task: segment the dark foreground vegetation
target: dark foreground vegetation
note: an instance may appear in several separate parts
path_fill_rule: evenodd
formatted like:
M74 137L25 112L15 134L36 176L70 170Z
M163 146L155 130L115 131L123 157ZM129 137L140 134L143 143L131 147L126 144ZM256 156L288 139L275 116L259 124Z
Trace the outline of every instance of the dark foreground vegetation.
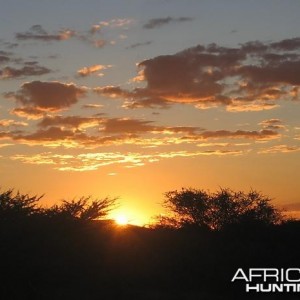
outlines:
M8 191L0 192L0 268L1 274L0 299L118 299L200 299L204 300L251 299L299 299L299 293L269 294L245 293L244 283L230 282L238 268L300 268L299 221L285 219L280 211L271 205L268 198L254 191L248 193L234 192L224 189L214 193L190 189L166 193L164 205L171 214L157 218L157 223L149 228L130 226L121 227L104 218L116 203L114 199L93 200L83 198L76 201L63 202L58 206L54 206L46 209L39 207L39 198Z

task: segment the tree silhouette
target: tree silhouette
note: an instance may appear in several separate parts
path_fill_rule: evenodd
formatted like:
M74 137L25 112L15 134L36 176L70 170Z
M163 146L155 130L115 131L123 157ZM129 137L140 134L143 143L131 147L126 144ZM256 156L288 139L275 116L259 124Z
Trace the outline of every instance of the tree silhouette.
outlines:
M110 211L116 207L116 198L111 199L107 197L103 199L91 199L91 197L82 197L77 200L70 200L72 201L63 200L62 205L55 205L44 211L48 216L55 217L61 217L66 219L70 219L87 221L99 219L106 217Z
M76 200L63 200L60 205L54 205L49 208L42 208L39 203L43 196L30 196L27 194L21 194L20 192L14 193L13 189L11 189L0 193L0 220L10 220L36 216L52 218L57 217L72 220L81 220L86 221L100 219L106 217L110 211L116 207L116 198L93 199L90 197L82 197Z
M38 207L38 203L43 196L30 196L27 194L22 194L18 192L15 195L13 189L10 189L1 193L0 194L0 220L4 220L8 218L19 218L26 217L41 213L41 209Z
M283 220L283 216L281 212L270 203L271 199L256 191L252 190L247 193L240 191L236 192L229 189L221 189L215 193L211 193L206 191L188 188L177 191L170 191L165 194L165 198L163 205L171 215L167 216L158 217L157 224L161 227L178 227L195 226L208 229L219 230L223 229L230 225L239 224L261 224L266 225L277 224Z

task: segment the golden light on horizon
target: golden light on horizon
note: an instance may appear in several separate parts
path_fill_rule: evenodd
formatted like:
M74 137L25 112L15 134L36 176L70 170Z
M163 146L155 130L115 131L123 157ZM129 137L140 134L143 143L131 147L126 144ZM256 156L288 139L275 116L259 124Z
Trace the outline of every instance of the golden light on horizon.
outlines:
M127 216L123 214L120 214L115 217L115 221L118 225L123 226L127 225L129 222L128 218Z

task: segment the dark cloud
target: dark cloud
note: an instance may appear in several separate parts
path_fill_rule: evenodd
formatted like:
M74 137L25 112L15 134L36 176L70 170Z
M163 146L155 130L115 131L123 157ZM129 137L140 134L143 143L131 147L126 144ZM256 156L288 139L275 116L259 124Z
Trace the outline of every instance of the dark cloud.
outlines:
M127 49L133 49L138 47L145 46L152 44L152 41L148 41L144 42L138 43L133 44L126 48Z
M74 128L85 127L93 127L98 125L102 122L102 118L89 117L69 116L65 117L61 116L56 116L52 117L46 117L40 122L38 124L39 127L63 126Z
M69 84L57 82L48 82L34 81L32 82L28 82L23 84L18 92L14 93L10 93L6 94L6 96L14 99L26 107L36 108L40 110L49 111L58 111L69 107L74 104L78 102L79 98L85 95L85 89L77 86L73 84Z
M0 78L5 79L9 79L27 76L38 76L51 73L52 71L46 67L40 66L35 63L30 64L28 61L25 66L19 69L11 67L6 67L1 70L0 71Z
M185 133L192 134L201 129L194 127L176 127L159 126L153 125L153 121L147 121L136 119L126 119L115 118L109 119L104 120L103 125L103 132L109 134L116 134L114 133L123 134L130 134L151 133Z
M98 127L100 132L103 134L120 134L124 135L129 134L134 134L134 135L146 133L179 133L194 134L201 129L194 127L186 127L174 126L176 127L160 126L154 125L152 121L148 121L136 119L120 118L106 118L102 116L98 117L91 117L69 116L66 117L62 116L54 116L52 117L46 117L38 123L38 126L44 128L56 126L61 127L67 127L73 129L93 127Z
M300 60L298 61L285 61L276 65L267 65L252 66L254 65L243 66L237 71L237 75L241 76L245 79L257 85L262 83L269 84L279 84L300 85Z
M105 145L122 144L126 142L130 143L134 143L136 136L129 134L97 135L92 135L86 134L83 130L79 129L75 130L70 126L51 126L45 128L39 129L33 133L15 132L3 132L3 138L9 138L24 144L31 145L40 145L54 147L60 147L62 146L68 148L81 147L90 148L94 148Z
M183 138L183 139L190 140L197 140L218 139L243 139L264 140L270 140L279 138L281 136L277 131L271 130L250 131L240 130L234 131L222 130L219 130L215 131L205 131L199 134L195 134L190 136L184 137Z
M51 34L44 29L41 25L34 25L26 32L20 33L16 33L16 39L21 40L29 40L50 41L59 41L66 40L72 37L76 34L73 30L68 29L64 29L57 32Z
M276 130L266 129L255 131L238 130L234 131L226 130L219 130L209 131L198 127L184 126L161 126L156 124L152 121L138 119L118 118L108 118L104 116L85 117L77 116L45 116L37 125L38 129L34 132L14 132L6 133L5 137L18 141L25 144L39 144L47 146L56 147L62 146L67 147L88 147L95 148L103 145L122 144L149 145L165 145L186 143L193 144L197 144L202 141L221 139L229 140L232 139L245 139L257 141L266 141L280 138L281 136ZM278 122L274 119L270 119L267 123L274 124ZM295 149L280 149L279 150L291 151ZM10 124L7 120L4 124ZM209 154L209 150L203 153ZM225 149L223 155L228 150ZM211 150L215 153L215 149Z
M39 142L50 141L56 141L58 142L62 140L79 139L83 136L80 134L74 133L73 131L69 130L62 129L58 127L50 127L50 128L39 130L31 134L23 135L25 134L19 135L15 135L13 138L16 140L23 140Z
M294 100L299 99L300 73L300 56L299 37L274 43L265 43L257 41L245 43L236 48L223 47L213 44L207 46L201 45L182 51L173 55L165 55L146 60L139 63L139 75L136 81L145 81L146 87L128 90L115 86L111 86L94 89L101 95L117 98L123 98L125 102L124 106L129 108L150 107L168 107L173 103L189 103L201 109L223 105L230 111L238 111L271 109L277 106L276 101L289 99Z
M155 126L146 121L138 120L106 119L101 125L101 129L93 134L89 133L85 129L91 125L91 119L87 119L76 117L71 118L65 118L49 120L40 122L39 127L44 127L32 133L27 133L18 131L2 132L2 138L9 138L25 144L58 147L63 146L68 148L73 147L84 147L95 148L105 145L134 144L132 145L171 145L184 143L195 144L204 141L214 139L248 139L260 141L265 141L279 138L280 136L277 132L269 130L253 131L229 131L225 130L213 131L206 131L199 133L202 129L190 127L169 127ZM213 150L201 151L201 153L209 154ZM92 127L97 126L97 124L93 124ZM227 149L221 151L225 153ZM287 149L291 151L296 149Z
M11 56L12 58L13 53L5 51L0 50L0 64L7 63L11 61Z
M288 51L299 50L300 48L300 39L299 37L295 37L297 38L286 39L279 42L271 43L270 47L277 50Z
M94 88L94 92L100 95L108 96L112 98L125 98L129 97L131 93L128 91L122 89L121 87L117 86L107 86L99 88Z
M147 29L151 29L163 26L164 25L171 23L183 22L192 21L193 19L194 18L182 17L176 18L170 17L167 17L163 18L156 18L150 19L147 23L143 25L143 28Z
M11 59L7 56L5 55L1 55L0 53L0 64L9 62L10 60Z
M150 132L154 130L155 128L153 125L149 125L153 122L149 121L145 121L132 119L107 119L105 123L103 130L104 132L109 134L122 133L133 133Z

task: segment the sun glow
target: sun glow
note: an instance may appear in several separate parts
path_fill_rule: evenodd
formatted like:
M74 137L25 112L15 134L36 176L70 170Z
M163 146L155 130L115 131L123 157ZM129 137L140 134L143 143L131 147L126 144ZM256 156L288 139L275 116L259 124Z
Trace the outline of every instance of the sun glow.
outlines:
M123 214L119 214L121 215L117 215L115 218L115 222L119 225L122 226L127 225L129 221L127 217Z

